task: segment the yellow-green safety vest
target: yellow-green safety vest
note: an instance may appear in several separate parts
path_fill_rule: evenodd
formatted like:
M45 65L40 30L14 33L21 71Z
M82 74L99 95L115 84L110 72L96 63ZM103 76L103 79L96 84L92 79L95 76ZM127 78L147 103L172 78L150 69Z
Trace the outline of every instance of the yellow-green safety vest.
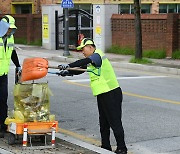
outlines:
M4 43L2 38L0 38L0 76L5 75L3 74L8 74L10 65L10 63L12 52L14 48L14 38L12 34L9 38L7 38L6 52L5 50Z
M99 73L98 72L98 68L95 67L91 64L89 65L87 69L91 70L96 73L95 74L90 72L89 71L90 81L90 85L94 96L96 96L100 94L108 92L119 87L119 83L118 82L114 71L111 64L102 51L98 49L96 49L94 53L98 53L100 56L102 60L102 64L100 68L100 75L94 75Z

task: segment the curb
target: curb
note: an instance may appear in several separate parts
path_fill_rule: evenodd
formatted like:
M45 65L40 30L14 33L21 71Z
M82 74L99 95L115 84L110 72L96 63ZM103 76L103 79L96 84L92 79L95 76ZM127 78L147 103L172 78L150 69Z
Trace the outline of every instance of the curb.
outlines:
M101 154L114 154L114 152L109 151L96 146L82 141L66 135L58 133L56 133L56 137L63 140L67 142L70 142L71 143L79 146L94 152Z
M165 67L159 66L149 66L140 64L126 63L111 62L114 67L119 68L133 69L138 70L153 72L160 73L165 73L175 75L180 75L180 69L176 68Z

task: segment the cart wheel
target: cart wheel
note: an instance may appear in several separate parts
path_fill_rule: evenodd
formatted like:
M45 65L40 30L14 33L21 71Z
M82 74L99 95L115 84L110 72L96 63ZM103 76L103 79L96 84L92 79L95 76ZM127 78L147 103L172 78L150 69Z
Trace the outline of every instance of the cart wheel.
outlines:
M8 144L11 145L15 144L15 135L11 133L10 133L8 137Z

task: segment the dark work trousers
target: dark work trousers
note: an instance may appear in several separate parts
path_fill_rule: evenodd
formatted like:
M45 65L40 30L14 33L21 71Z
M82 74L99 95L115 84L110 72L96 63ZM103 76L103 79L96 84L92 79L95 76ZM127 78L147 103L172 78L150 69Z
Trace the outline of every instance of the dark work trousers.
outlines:
M0 77L0 124L2 127L0 128L4 129L6 128L4 122L7 116L7 112L8 108L7 104L8 92L8 79L7 75L3 75L1 76Z
M110 128L112 129L117 143L117 148L127 150L124 139L124 130L122 124L121 118L122 114L122 108L121 110L122 102L122 92L120 87L109 92L98 95L97 98L99 114L100 130L101 136L101 140L102 144L101 147L106 149L111 150L110 139Z

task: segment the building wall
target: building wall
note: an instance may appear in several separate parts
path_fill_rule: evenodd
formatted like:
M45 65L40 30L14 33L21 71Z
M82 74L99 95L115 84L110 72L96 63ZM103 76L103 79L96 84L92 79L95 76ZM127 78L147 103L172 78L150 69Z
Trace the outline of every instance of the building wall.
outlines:
M41 5L50 4L59 4L63 1L61 0L0 0L0 14L7 14L12 13L11 10L11 3L12 5L19 4L32 3L33 10L33 14L36 14L41 13ZM134 0L73 0L74 4L133 4ZM159 13L159 4L180 4L180 0L141 0L141 3L144 4L151 4L152 6L151 10L153 14L155 14Z
M10 4L11 0L0 0L0 14L7 14L11 13L10 7L12 6Z
M180 14L162 14L152 15L148 14L150 15L143 15L141 16L142 26L142 41L143 49L147 50L152 49L162 49L166 50L166 53L167 57L171 57L173 51L177 50L175 49L180 49ZM129 14L123 15L117 14L113 14L111 20L112 18L112 44L114 45L118 45L122 47L130 47L134 48L135 46L135 36L134 19L134 15L127 15Z
M50 4L57 4L58 2L58 0L0 0L0 14L9 14L13 13L11 11L11 3L12 5L23 4L32 4L33 10L33 12L31 13L36 14L41 13L41 5Z
M38 14L34 15L30 14L26 15L16 14L17 15L12 15L15 19L17 28L16 32L14 36L15 36L15 40L17 38L21 38L22 40L22 38L26 39L28 43L35 41L41 40L42 38L42 19L41 15L36 15ZM0 17L1 18L4 14L1 14Z

